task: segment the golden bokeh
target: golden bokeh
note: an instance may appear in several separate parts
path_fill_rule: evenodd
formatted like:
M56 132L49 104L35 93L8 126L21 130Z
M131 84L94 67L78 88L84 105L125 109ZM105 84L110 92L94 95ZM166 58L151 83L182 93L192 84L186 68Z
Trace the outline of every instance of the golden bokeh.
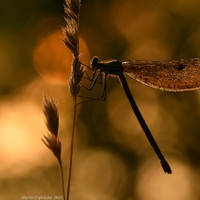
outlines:
M147 161L142 165L138 174L138 178L137 191L139 198L143 200L167 200L171 199L176 200L180 200L197 199L196 195L199 189L197 185L199 185L199 175L191 170L189 165L179 161L171 159L171 163L173 167L173 175L169 176L163 173L161 173L161 169L157 165L152 163L156 160L152 159L152 160Z
M165 174L162 170L160 163L137 121L121 86L116 77L108 77L106 101L94 101L77 106L76 135L74 150L71 192L70 199L83 200L116 200L120 199L149 200L198 200L200 196L199 190L200 166L199 132L200 104L199 92L171 93L155 90L139 83L126 76L131 91L147 123L161 150L172 169L172 175ZM67 87L67 79L70 75L72 55L61 39L63 34L58 26L65 26L63 1L49 0L39 1L39 0L21 1L2 1L0 37L0 70L1 74L0 85L0 156L1 160L0 171L0 184L1 188L0 199L21 199L23 195L54 195L61 194L59 170L54 156L42 142L41 137L47 133L42 110L42 97L44 93L53 97L58 103L60 118L59 135L63 150L62 155L66 183L67 177L73 115L73 103ZM80 52L82 56L82 62L87 65L91 59L90 55L98 55L100 60L112 59L127 60L141 59L160 60L199 57L200 53L200 0L173 0L165 1L161 0L89 1L85 0L81 2L80 23ZM102 84L96 84L92 91L87 91L81 88L81 95L89 97L100 97L102 90ZM88 80L85 73L82 84L89 87L94 83ZM92 76L92 69L88 74Z
M72 54L68 48L64 45L64 43L61 38L63 34L60 29L59 29L44 36L39 39L33 53L33 58L34 66L37 71L41 77L45 79L48 82L52 84L61 85L66 85L67 83L66 78L70 76L71 65L72 59ZM82 55L82 62L87 64L90 58L90 57L88 49L83 39L81 37L80 39L80 52Z

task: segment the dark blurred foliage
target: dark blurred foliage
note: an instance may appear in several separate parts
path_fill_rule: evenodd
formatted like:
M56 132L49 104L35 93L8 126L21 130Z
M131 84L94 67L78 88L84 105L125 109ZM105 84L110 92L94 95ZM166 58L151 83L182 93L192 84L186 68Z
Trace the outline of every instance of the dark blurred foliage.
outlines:
M200 96L198 91L190 92L173 93L158 91L140 84L128 77L127 78L131 90L141 111L166 158L172 166L173 175L165 175L152 149L146 139L134 116L118 80L112 76L108 78L107 98L105 102L94 101L80 106L78 108L72 189L72 199L142 199L173 199L200 199L200 193L198 188L200 176L200 151L199 142ZM153 60L176 59L194 57L200 57L200 22L200 2L196 0L188 1L172 0L168 1L160 0L92 0L83 0L81 4L80 21L80 35L86 44L89 51L83 50L83 58L87 57L84 63L89 65L90 56L99 56L99 60L112 59L126 60L131 59L148 59ZM65 167L67 167L71 125L72 121L71 100L67 86L44 78L43 73L55 73L56 69L50 66L60 62L61 58L69 60L67 69L56 74L55 78L69 76L71 57L70 53L60 56L61 33L57 34L53 44L40 47L43 41L65 24L64 20L63 1L53 0L22 0L12 1L0 0L0 84L1 106L3 107L5 102L17 102L21 101L20 95L24 95L24 102L35 101L42 114L42 93L46 92L58 99L61 116L61 124L60 133L64 148ZM47 157L53 157L47 149L43 158L37 160L37 165L21 175L10 177L2 174L0 182L1 199L21 199L21 195L60 195L59 173L56 161L46 162ZM37 68L41 61L45 61L46 56L52 59L45 71ZM80 91L85 95L97 97L101 92L101 85L93 91L88 93L84 90ZM38 138L44 134L45 129L38 129L33 122L31 125ZM23 119L20 125L21 127L34 114L30 113L28 117ZM10 172L17 166L14 165L9 167ZM36 117L43 123L42 115ZM28 165L25 159L20 165ZM5 118L0 109L1 119ZM3 134L0 129L0 141ZM55 52L51 49L55 44ZM45 49L45 54L41 51ZM82 82L87 85L87 81ZM15 151L14 147L10 151Z

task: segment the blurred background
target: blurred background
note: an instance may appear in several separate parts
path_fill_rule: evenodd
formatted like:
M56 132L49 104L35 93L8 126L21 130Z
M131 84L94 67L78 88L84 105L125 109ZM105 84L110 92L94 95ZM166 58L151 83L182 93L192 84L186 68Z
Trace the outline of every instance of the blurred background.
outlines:
M71 190L71 200L162 200L200 200L200 142L200 92L196 91L192 92L172 93L155 90L141 84L127 76L127 80L133 95L146 121L165 157L170 164L173 172L169 175L164 173L156 156L146 138L133 113L117 78L109 77L106 102L94 101L89 103L78 106L76 129L76 138ZM61 40L62 34L60 27L65 25L63 6L64 1L59 0L18 0L14 1L0 0L0 130L0 199L17 200L25 196L48 196L61 195L59 169L56 160L51 152L46 148L41 139L47 132L42 111L42 94L52 95L58 103L60 118L59 138L62 142L62 153L66 179L67 172L72 124L72 99L69 93L66 79L70 74L70 68L72 56ZM102 60L110 59L129 60L139 59L160 60L200 57L200 0L123 0L82 0L80 15L80 46L84 63L88 65L91 58L96 55ZM101 93L101 88L97 87L88 94L97 98ZM81 94L87 94L82 89Z

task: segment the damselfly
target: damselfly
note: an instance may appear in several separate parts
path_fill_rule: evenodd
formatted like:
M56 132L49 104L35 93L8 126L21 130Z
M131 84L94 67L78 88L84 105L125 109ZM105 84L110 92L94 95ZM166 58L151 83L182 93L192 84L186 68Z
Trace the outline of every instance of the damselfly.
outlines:
M89 89L92 89L100 76L103 83L103 91L102 95L99 99L105 99L106 95L106 76L110 75L118 77L121 83L126 95L133 110L137 118L139 123L156 154L160 160L163 170L168 173L172 173L171 169L168 163L165 159L159 148L148 127L142 115L139 110L137 105L131 93L126 80L124 73L129 75L134 79L148 86L161 90L176 92L195 90L200 89L200 59L177 60L161 61L143 61L139 60L131 61L126 61L112 60L103 62L99 62L97 56L92 59L91 65L93 72L92 79L93 83Z

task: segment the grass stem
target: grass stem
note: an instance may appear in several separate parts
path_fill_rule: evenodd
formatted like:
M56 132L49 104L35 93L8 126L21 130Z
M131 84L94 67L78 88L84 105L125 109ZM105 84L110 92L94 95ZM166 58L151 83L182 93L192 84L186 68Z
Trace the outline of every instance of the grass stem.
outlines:
M76 101L76 97L73 97L73 104L74 102L73 109L73 123L72 127L71 142L70 150L69 163L68 174L67 185L66 200L69 200L70 189L71 183L72 168L73 160L73 152L74 148L75 136L75 130L76 114L76 107L77 109Z

